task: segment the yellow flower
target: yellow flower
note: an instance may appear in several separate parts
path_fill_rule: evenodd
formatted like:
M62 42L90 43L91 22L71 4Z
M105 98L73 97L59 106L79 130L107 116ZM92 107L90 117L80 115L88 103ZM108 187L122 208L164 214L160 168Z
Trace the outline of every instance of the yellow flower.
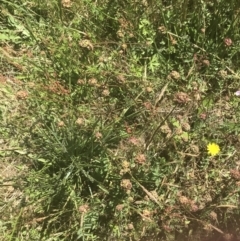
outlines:
M208 154L212 156L213 156L217 155L220 151L220 149L219 145L218 145L214 143L211 143L207 145Z

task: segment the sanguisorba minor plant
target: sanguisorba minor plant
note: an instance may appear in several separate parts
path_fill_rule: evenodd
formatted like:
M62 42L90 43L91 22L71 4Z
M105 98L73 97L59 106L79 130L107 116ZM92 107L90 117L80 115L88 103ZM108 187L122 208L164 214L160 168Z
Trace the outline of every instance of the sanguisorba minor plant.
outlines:
M144 238L174 240L178 234L187 235L200 229L223 232L237 232L238 211L239 173L237 163L239 147L236 142L239 130L237 123L239 115L236 111L239 101L232 93L237 89L238 71L239 3L235 1L228 2L222 1L138 1L126 3L107 1L96 2L88 1L34 1L30 2L22 1L3 1L1 20L4 24L2 30L7 30L18 38L10 39L2 44L11 46L22 58L23 71L17 75L25 81L30 94L27 100L28 107L23 122L22 146L27 149L26 159L32 166L26 180L26 210L30 210L36 218L20 213L23 225L15 225L13 236L21 240L21 236L29 239L32 230L38 226L40 240L140 240ZM19 60L12 56L11 62ZM230 224L236 230L229 230Z

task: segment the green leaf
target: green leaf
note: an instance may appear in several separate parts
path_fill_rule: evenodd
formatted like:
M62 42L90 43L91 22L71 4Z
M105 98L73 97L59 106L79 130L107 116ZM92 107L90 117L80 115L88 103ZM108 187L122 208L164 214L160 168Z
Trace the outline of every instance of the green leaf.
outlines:
M26 155L27 154L27 150L15 150L15 152L22 155Z

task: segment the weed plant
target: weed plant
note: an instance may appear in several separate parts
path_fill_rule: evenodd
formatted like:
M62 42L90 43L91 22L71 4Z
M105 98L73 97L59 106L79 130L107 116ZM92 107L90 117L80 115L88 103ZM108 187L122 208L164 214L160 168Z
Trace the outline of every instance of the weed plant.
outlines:
M2 240L87 241L100 240L114 241L121 240L199 240L217 235L235 239L240 232L239 195L240 188L239 155L239 97L233 94L239 89L240 43L239 26L240 2L236 0L224 1L195 0L155 1L148 0L124 1L107 1L75 0L49 1L1 0L0 13L0 41L2 79L12 82L19 79L15 96L19 104L14 114L8 108L13 108L13 103L7 95L2 94L4 102L0 105L2 141L9 147L0 150L1 162L6 161L6 154L10 154L10 158L18 160L19 165L27 164L28 170L22 175L20 185L23 195L21 204L10 214L5 213L10 209L1 208L3 218L0 224ZM9 87L9 83L1 84L1 93Z

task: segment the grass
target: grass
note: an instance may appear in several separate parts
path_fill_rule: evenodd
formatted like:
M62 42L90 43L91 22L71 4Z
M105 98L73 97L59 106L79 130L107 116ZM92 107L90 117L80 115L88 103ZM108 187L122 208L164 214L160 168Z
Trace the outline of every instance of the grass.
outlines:
M131 1L127 2L101 1L26 1L2 0L0 15L0 43L1 61L0 90L1 100L0 104L1 132L0 167L2 172L0 193L1 199L0 240L42 240L46 241L79 240L120 240L196 240L226 238L233 240L239 239L239 193L240 189L239 154L239 97L234 94L239 88L239 18L240 6L237 0L210 2L206 0L186 1ZM220 149L208 152L207 146L212 143L218 145Z

